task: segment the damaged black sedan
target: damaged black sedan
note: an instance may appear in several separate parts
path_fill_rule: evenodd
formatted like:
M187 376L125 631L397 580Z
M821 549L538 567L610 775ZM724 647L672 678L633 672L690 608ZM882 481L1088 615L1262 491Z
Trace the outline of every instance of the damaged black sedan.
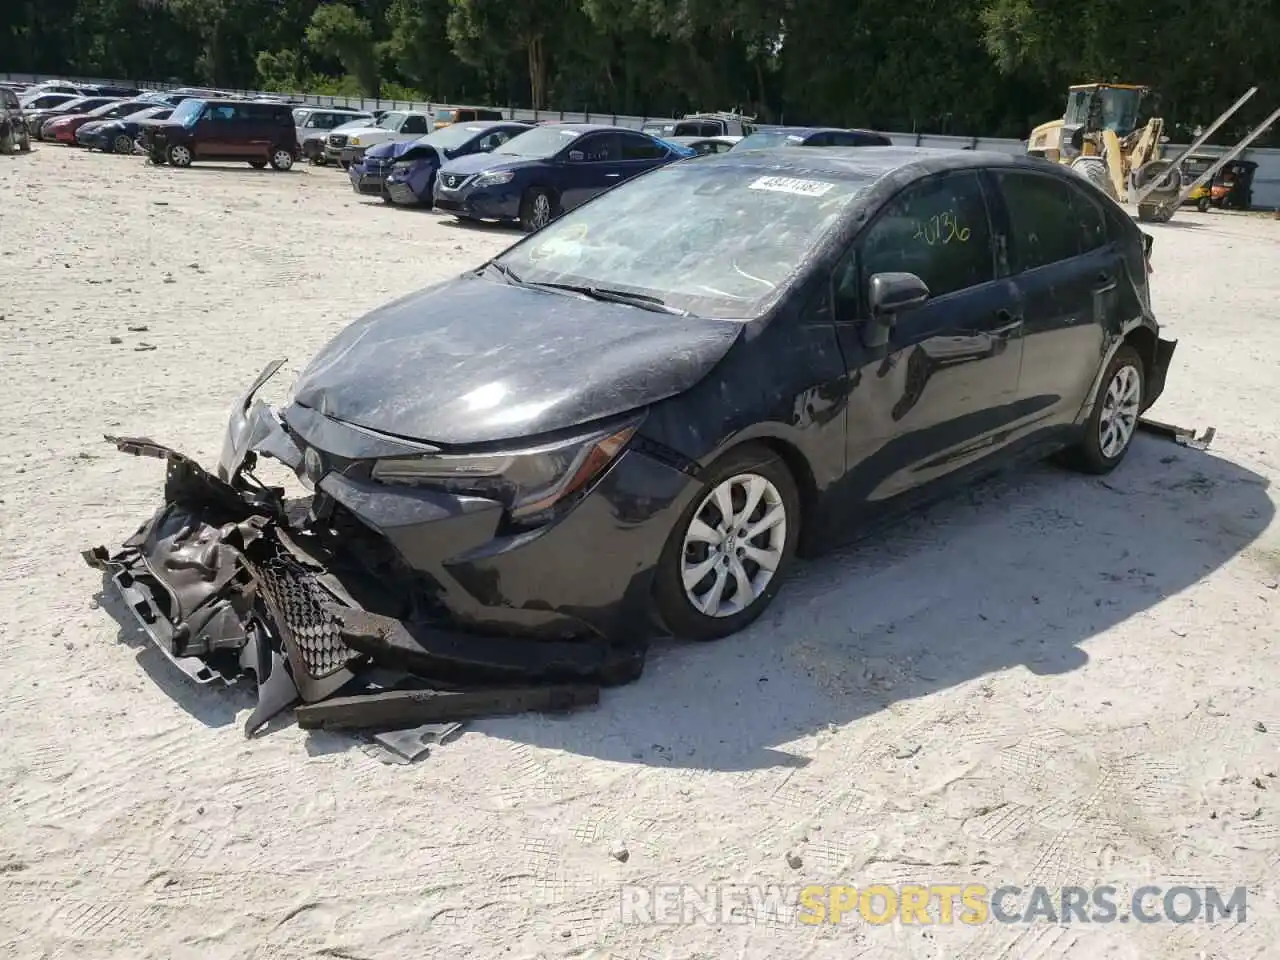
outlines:
M1160 396L1175 342L1160 338L1148 291L1150 241L1118 206L1081 177L1023 156L892 148L737 152L661 167L584 204L473 271L386 305L345 329L312 360L279 410L254 397L279 364L268 366L234 410L215 475L153 441L118 437L120 448L168 460L167 505L116 554L91 550L88 560L106 569L156 643L198 680L253 672L261 688L258 720L287 702L325 698L371 661L448 681L583 677L624 683L640 673L647 639L660 632L702 641L733 634L757 618L777 593L794 556L846 540L870 523L1001 467L1055 453L1088 472L1109 472L1125 458L1141 413ZM260 456L285 463L311 492L296 500L254 478Z

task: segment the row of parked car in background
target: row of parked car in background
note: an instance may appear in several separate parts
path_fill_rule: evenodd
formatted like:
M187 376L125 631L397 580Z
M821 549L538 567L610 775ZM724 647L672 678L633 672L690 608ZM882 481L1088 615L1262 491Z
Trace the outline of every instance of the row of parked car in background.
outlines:
M639 130L606 124L554 122L534 124L505 118L500 110L456 106L431 112L410 110L366 111L330 106L291 104L279 98L242 99L192 87L168 92L117 89L87 89L70 84L46 83L24 90L20 104L29 138L124 154L145 153L153 163L183 167L200 160L242 161L255 168L289 169L301 158L316 166L343 167L355 192L397 205L433 208L461 219L515 223L530 232L617 184L658 166L709 154L777 147L892 146L890 138L877 132L839 128L764 126L733 112L695 113L678 120L652 121Z
M504 119L452 120L423 136L415 134L427 117L411 113L387 115L375 123L360 119L332 129L326 140L325 156L346 168L354 191L392 204L431 207L461 219L516 223L530 232L617 184L657 166L703 155L784 146L891 146L890 138L871 131L830 128L758 127L748 118L728 113L695 114L678 121L660 121L638 130L602 124L556 122L536 124Z

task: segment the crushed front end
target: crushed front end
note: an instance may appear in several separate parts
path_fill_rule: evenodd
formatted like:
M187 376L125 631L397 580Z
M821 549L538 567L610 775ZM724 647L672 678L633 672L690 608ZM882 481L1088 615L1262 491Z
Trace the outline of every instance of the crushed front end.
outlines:
M260 699L244 730L250 736L276 714L298 702L315 703L356 684L367 667L395 671L446 689L537 683L625 684L639 676L645 659L643 632L611 629L635 619L628 605L648 582L634 578L635 557L619 557L616 577L593 580L596 597L581 592L582 608L569 615L535 598L515 603L511 592L529 588L530 562L520 561L521 574L506 569L505 595L498 588L513 547L532 539L494 537L500 509L483 497L445 497L410 486L376 486L366 465L416 445L355 428L294 404L289 421L254 396L284 361L276 361L255 380L233 411L215 475L180 453L146 438L106 438L125 453L162 459L167 465L163 507L114 553L100 546L84 553L85 561L102 571L154 645L195 682L230 684L249 674L256 680ZM313 496L289 499L282 488L264 485L253 473L261 455L281 462L312 488ZM655 546L633 535L635 547L647 554Z

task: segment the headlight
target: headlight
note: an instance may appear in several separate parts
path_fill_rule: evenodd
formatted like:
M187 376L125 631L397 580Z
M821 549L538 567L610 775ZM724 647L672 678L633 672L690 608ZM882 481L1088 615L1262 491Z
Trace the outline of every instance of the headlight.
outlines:
M415 164L411 161L401 161L393 164L392 169L393 172L404 173L409 171Z
M548 520L559 510L571 504L615 460L633 436L642 418L637 417L567 439L524 449L473 455L439 454L380 460L373 466L372 477L379 482L430 486L456 493L487 497L504 502L513 519L528 527Z
M359 146L361 142L360 138L357 136L352 136L349 141L349 145L354 146Z
M504 184L510 182L514 177L514 173L510 171L492 171L480 175L473 185L478 187L483 186Z

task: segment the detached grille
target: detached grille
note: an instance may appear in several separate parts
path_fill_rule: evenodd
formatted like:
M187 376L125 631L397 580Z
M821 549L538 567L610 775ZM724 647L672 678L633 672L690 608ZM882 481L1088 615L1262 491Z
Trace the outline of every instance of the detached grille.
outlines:
M279 555L258 567L257 571L264 591L279 611L285 622L278 625L296 644L308 672L314 679L321 679L338 671L360 655L346 646L340 638L334 618L323 609L322 603L332 602L332 598L316 583L312 574L285 556Z
M328 142L330 146L338 148L345 147L348 139L347 135L337 134L332 134L328 136Z

